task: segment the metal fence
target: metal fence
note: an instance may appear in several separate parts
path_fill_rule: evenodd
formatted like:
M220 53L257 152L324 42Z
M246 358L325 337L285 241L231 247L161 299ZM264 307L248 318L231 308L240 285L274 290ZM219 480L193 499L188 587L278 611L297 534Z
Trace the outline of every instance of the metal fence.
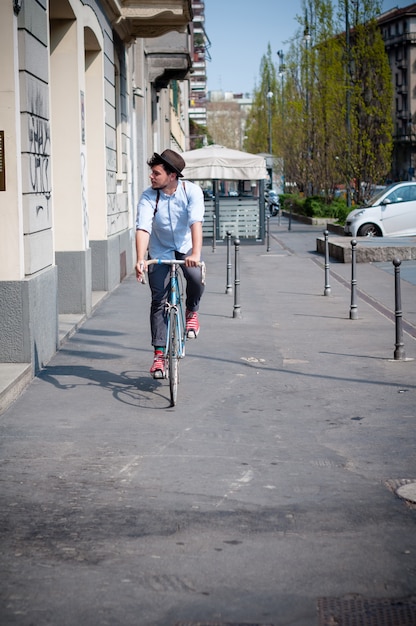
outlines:
M257 242L263 242L265 235L264 202L260 197L251 196L249 197L219 197L218 200L205 200L205 219L203 227L203 232L204 238L213 238L215 228L215 240L225 240L227 232L231 232L232 236L244 240L249 240Z

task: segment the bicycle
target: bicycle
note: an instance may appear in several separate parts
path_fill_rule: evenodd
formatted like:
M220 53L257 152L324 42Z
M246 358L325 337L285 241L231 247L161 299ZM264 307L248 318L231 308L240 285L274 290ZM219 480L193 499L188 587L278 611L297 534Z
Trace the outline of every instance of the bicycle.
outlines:
M179 362L185 355L186 330L185 317L185 311L183 305L183 296L178 273L178 269L180 265L185 265L185 260L179 260L151 259L147 261L147 265L156 264L164 264L170 266L169 290L166 304L167 326L167 333L165 353L165 358L166 376L169 380L171 406L175 406L177 401L177 394L179 379ZM201 280L204 285L205 281L205 262L199 262L197 266L201 268Z

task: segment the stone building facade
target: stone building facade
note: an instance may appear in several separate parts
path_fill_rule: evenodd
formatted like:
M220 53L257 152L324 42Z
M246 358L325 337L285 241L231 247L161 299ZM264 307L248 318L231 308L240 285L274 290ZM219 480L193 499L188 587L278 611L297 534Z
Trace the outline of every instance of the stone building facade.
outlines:
M156 4L147 0L4 0L0 4L0 50L3 61L0 91L0 214L3 222L0 231L0 364L15 363L29 364L32 376L50 359L59 346L59 320L66 315L90 315L97 293L112 291L134 267L134 218L138 197L148 182L147 157L168 147L186 151L189 134L188 107L188 74L192 63L191 48L192 0L162 0Z

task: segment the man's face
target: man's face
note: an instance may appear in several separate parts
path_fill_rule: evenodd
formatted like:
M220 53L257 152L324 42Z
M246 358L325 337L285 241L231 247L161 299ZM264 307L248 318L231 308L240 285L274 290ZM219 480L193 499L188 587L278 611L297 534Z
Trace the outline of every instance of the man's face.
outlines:
M168 174L165 170L162 165L156 165L151 168L150 178L152 189L160 189L162 190L170 187L175 180L176 182L176 174Z

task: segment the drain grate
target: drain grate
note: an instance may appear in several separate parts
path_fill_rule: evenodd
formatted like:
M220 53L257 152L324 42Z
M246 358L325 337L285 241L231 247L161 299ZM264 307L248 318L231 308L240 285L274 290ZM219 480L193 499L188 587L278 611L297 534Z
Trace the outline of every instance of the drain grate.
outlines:
M273 626L273 624L255 623L257 624L243 622L245 623L237 622L239 623L223 622L191 622L185 621L187 622L178 622L173 626Z
M359 596L342 598L318 598L318 626L416 626L416 597L397 599L374 598L370 599Z

